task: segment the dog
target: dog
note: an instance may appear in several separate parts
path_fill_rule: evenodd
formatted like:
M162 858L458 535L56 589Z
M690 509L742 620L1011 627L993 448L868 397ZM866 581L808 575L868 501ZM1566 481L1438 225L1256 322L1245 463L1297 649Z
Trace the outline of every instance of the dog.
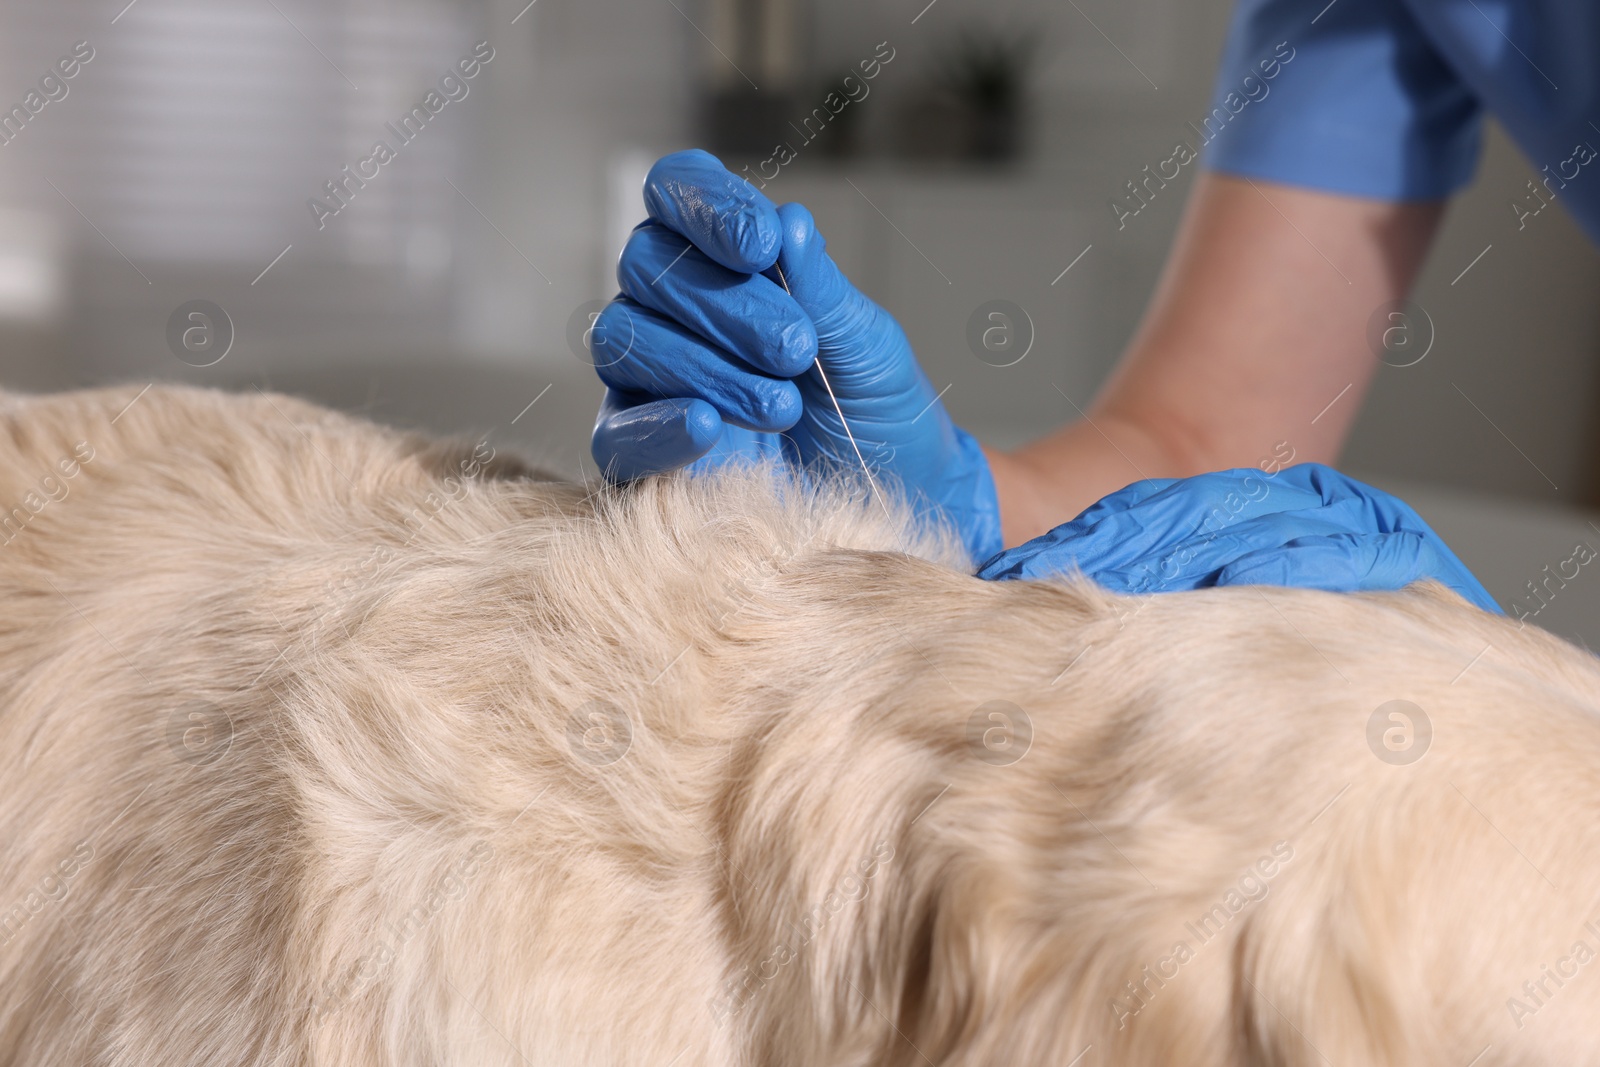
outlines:
M1431 582L1385 595L1242 587L1120 598L1086 581L978 582L955 537L840 475L801 486L763 469L590 487L557 480L481 442L430 441L282 397L152 386L0 401L0 996L0 1064L813 1067L848 1065L1570 1065L1600 1063L1600 673L1592 657L1547 634L1477 610Z

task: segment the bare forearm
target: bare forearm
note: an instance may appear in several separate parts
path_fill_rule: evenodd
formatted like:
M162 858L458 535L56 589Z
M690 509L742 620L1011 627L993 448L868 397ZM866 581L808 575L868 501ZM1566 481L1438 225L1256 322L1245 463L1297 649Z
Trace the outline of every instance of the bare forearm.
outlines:
M1137 335L1094 405L1063 429L1008 454L991 453L1007 545L1017 544L1064 522L1104 495L1142 478L1184 477L1210 470L1254 465L1292 452L1296 461L1334 461L1344 441L1378 361L1367 345L1367 322L1379 307L1409 291L1443 211L1440 203L1387 204L1204 173L1198 182L1163 276Z

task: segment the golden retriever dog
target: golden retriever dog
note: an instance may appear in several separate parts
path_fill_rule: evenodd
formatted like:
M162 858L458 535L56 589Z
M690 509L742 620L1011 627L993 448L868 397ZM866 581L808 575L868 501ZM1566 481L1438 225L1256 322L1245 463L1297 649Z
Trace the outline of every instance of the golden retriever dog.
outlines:
M274 395L128 388L0 401L0 1064L12 1065L729 1067L1211 1065L1571 1065L1600 1064L1600 670L1588 654L1427 586L1379 596L1243 587L1125 599L1085 582L978 582L949 535L925 531L843 479L799 489L759 470L595 490L543 477L483 443L434 443Z

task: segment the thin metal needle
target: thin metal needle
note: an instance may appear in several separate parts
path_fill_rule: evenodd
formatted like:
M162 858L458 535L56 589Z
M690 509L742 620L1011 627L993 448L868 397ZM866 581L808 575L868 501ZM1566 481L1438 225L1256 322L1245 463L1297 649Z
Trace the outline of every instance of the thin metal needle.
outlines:
M830 398L845 434L861 466L875 497L887 516L889 511L853 434L844 416L839 402L823 369L819 355L814 361L813 367L816 371ZM775 263L774 268L780 282L787 293L793 296L781 267Z

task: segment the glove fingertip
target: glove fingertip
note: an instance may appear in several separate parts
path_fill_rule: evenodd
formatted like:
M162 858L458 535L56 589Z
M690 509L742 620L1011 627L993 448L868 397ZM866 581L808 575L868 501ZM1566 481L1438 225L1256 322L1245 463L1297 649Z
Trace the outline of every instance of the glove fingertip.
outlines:
M751 186L749 191L760 199L746 202L730 217L727 234L731 246L724 250L726 258L711 253L730 269L753 274L766 270L778 260L782 245L782 235L778 216L772 205ZM733 175L733 180L749 186L743 179Z
M787 275L802 277L808 276L817 259L825 253L826 241L816 226L814 216L802 203L790 202L776 208L782 246L778 261Z
M785 326L780 333L775 349L767 354L771 372L785 378L794 378L806 372L817 358L819 344L815 326L808 317L802 316Z
M606 414L597 422L591 437L591 456L611 482L625 482L678 469L697 460L713 447L722 433L722 420L713 406L700 399L685 398L649 402L627 409Z
M644 184L645 205L651 217L686 237L705 254L728 269L744 273L758 273L774 264L782 245L782 234L776 209L769 199L746 179L728 170L716 156L698 148L665 155L651 167Z
M681 420L685 444L698 450L696 457L713 446L722 433L723 421L714 406L702 399L692 398L686 400L670 402L682 405Z

